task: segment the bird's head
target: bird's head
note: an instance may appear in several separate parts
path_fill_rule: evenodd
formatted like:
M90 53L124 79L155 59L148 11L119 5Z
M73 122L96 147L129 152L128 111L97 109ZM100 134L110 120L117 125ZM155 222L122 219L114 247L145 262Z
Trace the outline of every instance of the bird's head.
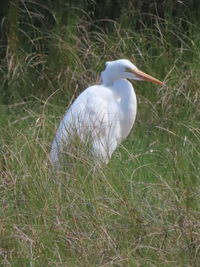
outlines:
M112 85L115 80L122 79L140 80L144 80L152 82L160 85L164 85L164 83L153 77L145 73L140 70L132 63L128 60L124 59L119 59L121 60L110 61L106 62L106 66L104 71L101 74L101 79L103 84L108 85Z

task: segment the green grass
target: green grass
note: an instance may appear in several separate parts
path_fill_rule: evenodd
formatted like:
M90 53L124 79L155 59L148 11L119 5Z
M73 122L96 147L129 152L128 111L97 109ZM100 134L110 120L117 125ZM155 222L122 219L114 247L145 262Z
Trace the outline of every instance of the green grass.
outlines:
M122 28L116 22L113 26L112 35L99 30L87 31L88 26L83 23L73 30L70 39L66 38L64 29L49 37L50 55L41 54L37 57L23 51L19 56L20 63L14 66L15 72L9 75L8 91L1 85L4 94L8 93L10 104L2 104L0 108L1 129L0 144L1 153L0 158L1 175L0 186L0 260L2 266L197 266L200 260L199 246L200 242L200 185L199 181L200 165L200 131L199 127L200 111L199 74L198 70L200 53L199 41L200 37L198 28L190 24L192 34L180 32L176 25L168 24L158 20L155 29L145 29L141 32ZM75 160L69 170L55 174L49 165L48 156L51 142L60 119L68 105L82 90L97 79L97 74L103 67L104 61L124 57L132 60L143 70L166 82L167 86L162 88L143 82L134 82L139 103L137 120L133 130L125 142L117 149L108 165L97 168L88 158ZM4 82L8 78L4 75Z

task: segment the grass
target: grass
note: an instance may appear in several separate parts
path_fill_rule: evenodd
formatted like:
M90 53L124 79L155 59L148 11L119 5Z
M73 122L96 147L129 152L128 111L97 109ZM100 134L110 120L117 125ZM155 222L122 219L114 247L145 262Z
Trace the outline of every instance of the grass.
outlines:
M27 53L24 47L19 56L19 63L12 67L15 71L6 76L2 71L4 82L1 88L10 100L10 104L2 104L0 115L1 121L0 190L1 194L0 227L1 234L0 249L1 266L197 266L200 259L200 237L199 174L200 170L199 87L199 74L197 70L199 63L199 31L195 25L190 24L191 34L181 32L176 25L168 24L158 19L154 29L145 28L140 32L130 29L121 28L119 24L110 22L112 30L110 34L104 32L96 26L90 31L91 24L84 22L73 28L70 38L66 38L65 28L49 36L49 55ZM72 168L66 172L54 173L48 162L48 152L60 119L70 102L86 87L97 79L97 74L103 67L104 61L124 57L130 59L146 72L166 81L167 87L157 88L153 85L141 82L134 83L139 103L137 120L133 130L127 140L117 149L108 165L98 168L87 158L74 161ZM8 93L5 86L9 87Z

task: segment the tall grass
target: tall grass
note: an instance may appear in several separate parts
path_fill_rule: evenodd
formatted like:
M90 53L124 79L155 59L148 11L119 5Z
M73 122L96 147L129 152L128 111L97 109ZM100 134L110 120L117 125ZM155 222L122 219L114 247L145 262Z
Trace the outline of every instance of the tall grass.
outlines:
M156 18L154 28L145 27L138 31L133 28L124 28L114 21L109 22L110 31L106 32L96 23L81 21L76 25L72 23L70 27L57 27L45 37L49 47L48 54L43 53L41 48L30 54L24 47L18 55L19 60L13 68L11 73L2 70L2 91L8 86L10 103L2 105L0 114L1 122L0 190L1 194L0 229L1 233L0 256L2 266L190 266L197 266L200 259L199 190L200 155L199 102L199 74L198 70L200 56L199 43L200 34L196 26L187 21L189 32L180 32L178 25ZM140 68L166 82L167 86L162 88L143 82L134 83L139 103L137 120L134 129L128 138L114 154L109 164L98 168L86 157L74 159L72 154L73 166L60 173L54 173L49 164L48 157L51 142L63 112L83 89L96 81L105 61L119 58L129 58Z

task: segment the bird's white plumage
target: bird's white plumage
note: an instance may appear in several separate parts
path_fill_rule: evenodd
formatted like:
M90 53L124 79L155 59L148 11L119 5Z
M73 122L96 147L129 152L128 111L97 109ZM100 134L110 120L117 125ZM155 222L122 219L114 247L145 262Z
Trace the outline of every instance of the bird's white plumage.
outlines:
M131 79L142 80L134 72L130 72L127 70L138 70L130 61L122 59L124 60L119 60L107 62L105 70L101 74L101 84L92 86L84 90L74 102L65 114L63 119L60 124L53 142L50 157L53 164L57 165L64 146L70 142L70 137L77 133L82 142L86 142L88 137L92 145L92 152L95 157L101 161L107 163L114 151L121 142L121 141L127 137L135 121L137 106L136 96L132 84L127 79Z

